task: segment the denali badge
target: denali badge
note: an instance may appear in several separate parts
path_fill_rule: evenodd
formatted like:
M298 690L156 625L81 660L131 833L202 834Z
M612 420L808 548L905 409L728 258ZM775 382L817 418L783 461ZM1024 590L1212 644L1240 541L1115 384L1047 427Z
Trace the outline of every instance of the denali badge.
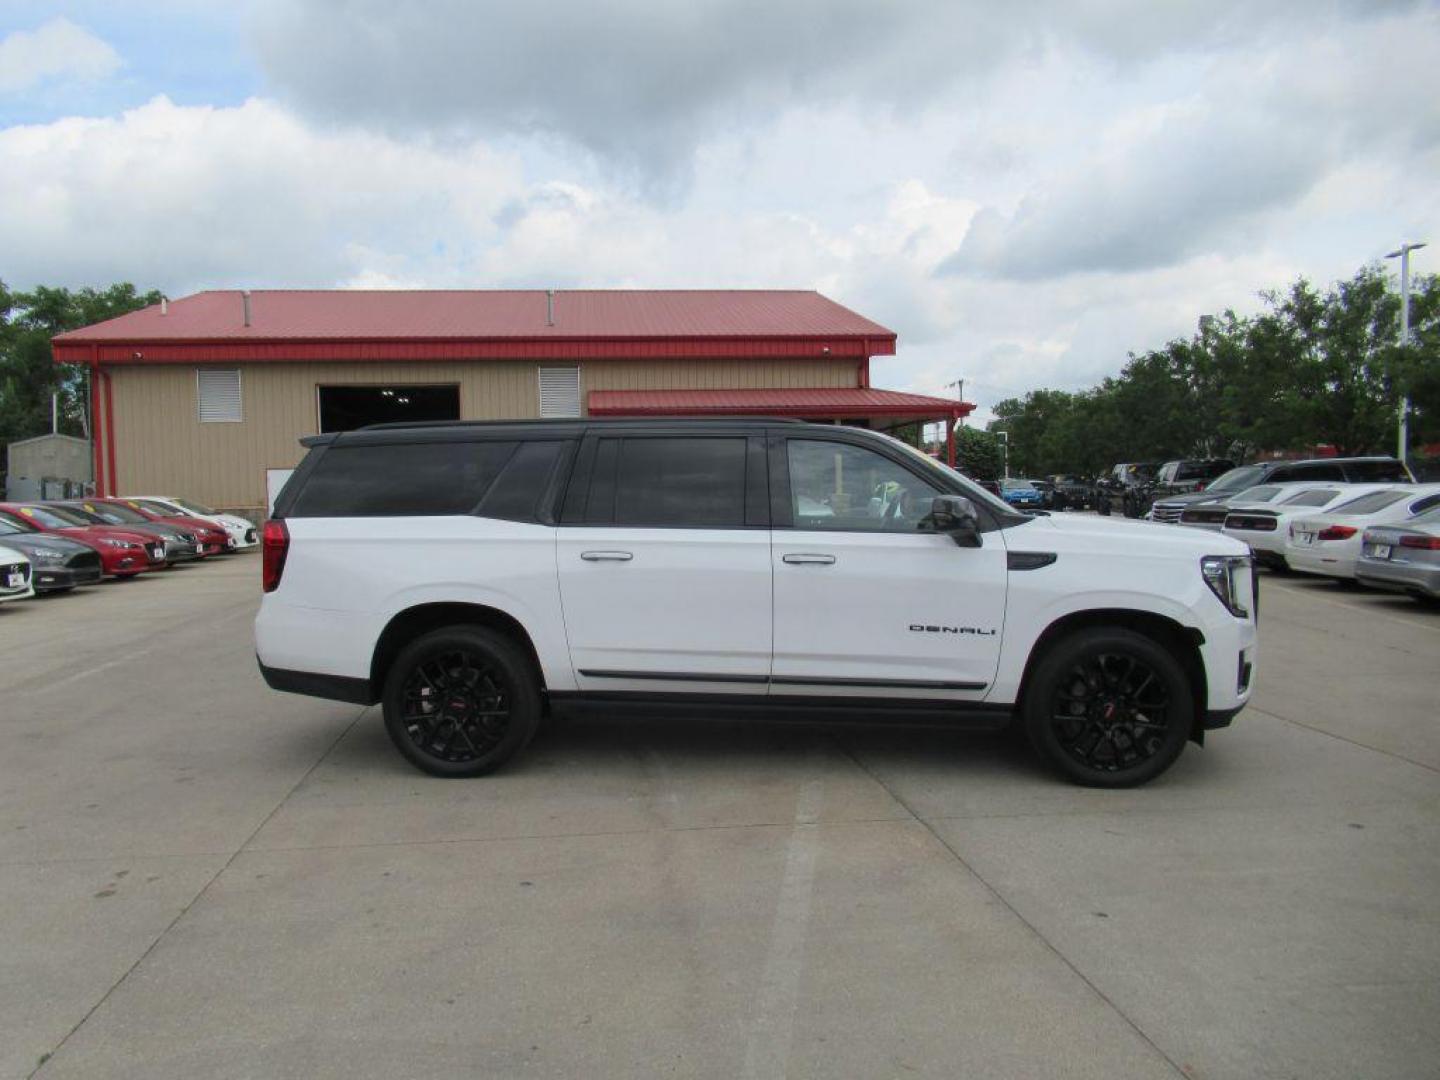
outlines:
M994 629L983 629L972 627L963 627L911 624L908 629L912 632L954 634L966 634L980 636L993 636L998 632Z

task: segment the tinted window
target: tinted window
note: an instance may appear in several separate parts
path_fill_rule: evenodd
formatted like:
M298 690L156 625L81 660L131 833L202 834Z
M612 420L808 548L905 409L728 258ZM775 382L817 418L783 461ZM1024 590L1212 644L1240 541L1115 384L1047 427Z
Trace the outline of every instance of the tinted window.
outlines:
M1426 511L1414 517L1405 523L1407 525L1440 525L1440 508L1434 508Z
M1403 491L1393 490L1384 490L1370 493L1359 497L1334 508L1333 513L1347 515L1365 515L1377 512L1403 499L1407 493Z
M1294 466L1292 472L1292 478L1298 481L1345 481L1344 470L1338 464L1324 463Z
M21 515L49 528L62 528L94 524L81 515L56 507L22 507L19 511Z
M1263 478L1264 469L1260 466L1248 466L1232 470L1219 477L1207 490L1214 493L1225 492L1236 492L1260 482Z
M318 461L288 514L295 517L426 516L467 514L475 508L516 448L516 443L488 441L330 447Z
M1409 482L1411 478L1397 459L1353 462L1347 464L1344 469L1354 481L1361 482Z
M95 515L112 524L122 524L127 523L144 524L150 521L145 516L130 508L111 503L84 503L81 508L89 513Z
M17 531L28 533L33 533L39 531L35 525L21 517L8 511L0 510L0 521L15 527Z
M1311 507L1324 506L1339 495L1340 491L1336 489L1315 489L1302 492L1280 502L1284 505Z
M1409 511L1412 515L1422 513L1430 509L1440 503L1440 494L1435 494L1421 499L1410 505Z
M697 438L663 437L601 441L597 457L588 520L605 521L602 492L609 459L607 443L616 444L613 497L613 523L634 526L731 527L745 525L746 440L738 437Z
M523 442L490 488L476 511L480 516L519 521L535 521L539 501L545 492L564 443L557 441Z
M1280 486L1272 485L1257 485L1241 492L1235 497L1234 502L1266 502L1274 498L1281 490Z
M788 443L789 470L793 519L795 528L877 531L915 531L930 509L930 503L940 490L878 453L851 445L827 441L791 439Z

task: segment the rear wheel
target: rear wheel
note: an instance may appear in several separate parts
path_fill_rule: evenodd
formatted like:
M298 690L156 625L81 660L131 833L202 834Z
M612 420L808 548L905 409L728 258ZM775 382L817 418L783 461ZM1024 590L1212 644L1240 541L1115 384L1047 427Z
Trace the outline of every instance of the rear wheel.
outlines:
M1050 764L1075 782L1094 787L1125 787L1145 783L1168 769L1183 750L1194 723L1194 706L1188 677L1177 659L1159 643L1132 630L1116 627L1082 630L1056 642L1038 664L1025 693L1023 720L1031 746Z
M536 731L541 713L539 680L527 655L509 638L479 626L452 626L430 632L410 643L399 653L387 674L383 698L384 720L388 735L402 755L425 772L442 777L475 777L495 770L524 748Z

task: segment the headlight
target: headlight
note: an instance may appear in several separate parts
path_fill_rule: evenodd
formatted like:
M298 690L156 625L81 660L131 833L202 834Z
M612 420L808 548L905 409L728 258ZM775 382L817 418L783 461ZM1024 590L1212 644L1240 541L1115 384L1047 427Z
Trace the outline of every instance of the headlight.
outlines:
M1207 585L1231 614L1239 618L1248 618L1252 608L1254 581L1251 556L1208 556L1201 559L1202 574Z
M50 562L61 561L66 557L66 553L52 549L40 548L32 548L29 553L31 560Z

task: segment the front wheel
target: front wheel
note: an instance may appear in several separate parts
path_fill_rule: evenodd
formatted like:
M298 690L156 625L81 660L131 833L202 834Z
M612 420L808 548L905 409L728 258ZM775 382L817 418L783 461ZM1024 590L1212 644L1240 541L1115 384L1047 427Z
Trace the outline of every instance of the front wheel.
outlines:
M386 730L399 752L423 771L441 777L474 777L493 771L519 753L535 733L541 714L540 682L527 655L511 639L479 626L452 626L433 631L413 641L400 652L387 674L382 700Z
M1188 677L1176 657L1154 640L1122 627L1081 630L1056 642L1039 663L1026 690L1022 718L1029 741L1042 758L1074 782L1093 787L1126 787L1145 783L1168 769L1182 752L1194 723L1194 706Z

